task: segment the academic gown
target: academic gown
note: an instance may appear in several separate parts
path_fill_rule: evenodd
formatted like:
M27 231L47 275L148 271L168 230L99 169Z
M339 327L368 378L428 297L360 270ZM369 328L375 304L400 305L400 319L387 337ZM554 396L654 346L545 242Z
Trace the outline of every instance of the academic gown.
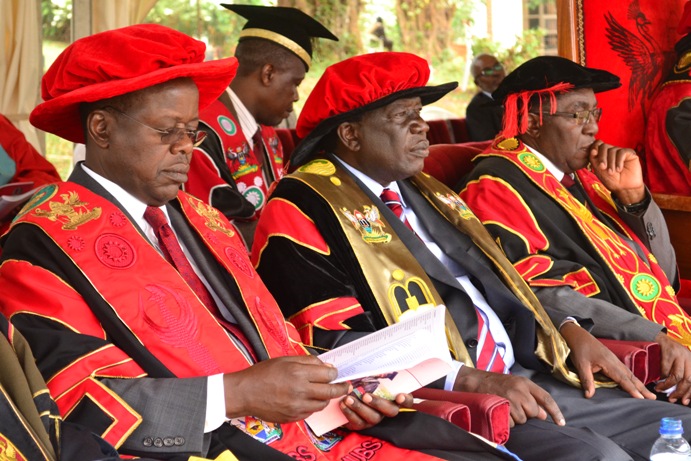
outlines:
M39 368L67 421L82 423L117 447L122 453L174 460L198 456L230 456L228 449L240 460L305 459L392 459L398 457L426 460L431 456L395 447L377 437L394 438L403 445L446 459L509 459L505 455L443 420L422 414L401 415L363 433L338 430L316 438L302 422L278 424L247 417L237 418L208 435L202 434L206 403L206 375L244 370L251 362L178 274L152 246L108 192L78 167L69 182L44 188L24 210L4 240L3 262L0 268L0 290L6 294L0 302L0 309L22 328L35 353ZM173 227L222 303L220 315L241 328L257 360L288 355L307 354L249 262L243 244L221 213L182 191L167 207ZM424 434L419 425L433 429Z

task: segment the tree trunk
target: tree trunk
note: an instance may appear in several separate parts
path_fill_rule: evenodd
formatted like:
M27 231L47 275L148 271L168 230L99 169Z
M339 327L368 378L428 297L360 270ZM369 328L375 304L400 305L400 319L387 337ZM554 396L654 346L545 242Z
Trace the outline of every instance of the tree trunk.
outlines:
M404 51L411 52L422 56L429 60L434 57L438 57L443 51L449 47L454 37L454 32L451 27L453 18L457 7L458 0L396 0L396 13Z
M359 29L359 19L362 8L363 0L352 0L345 2L338 0L278 0L277 6L295 7L315 18L339 38L339 42L335 43L328 41L317 41L314 48L322 53L336 56L340 59L360 53L364 50Z

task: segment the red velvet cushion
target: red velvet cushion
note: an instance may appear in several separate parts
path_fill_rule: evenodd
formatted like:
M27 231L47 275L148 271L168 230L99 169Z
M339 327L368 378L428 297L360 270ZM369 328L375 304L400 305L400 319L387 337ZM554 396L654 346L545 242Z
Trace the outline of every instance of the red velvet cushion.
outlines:
M510 429L510 406L509 401L496 395L449 391L423 388L413 392L414 397L423 399L448 401L465 405L469 407L471 416L470 431L496 443L503 444L508 441Z
M653 342L639 341L628 341L604 339L599 340L604 344L632 371L635 376L645 384L656 381L661 377L661 353L659 344Z
M470 431L471 423L471 417L469 407L463 404L446 401L430 400L420 400L414 404L414 410L421 411L439 417L446 420L467 431Z

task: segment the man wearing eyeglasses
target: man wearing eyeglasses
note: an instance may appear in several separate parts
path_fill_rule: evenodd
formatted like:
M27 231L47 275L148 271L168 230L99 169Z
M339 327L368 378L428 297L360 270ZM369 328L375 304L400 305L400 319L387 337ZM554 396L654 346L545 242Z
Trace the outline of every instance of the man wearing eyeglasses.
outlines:
M506 76L504 68L493 55L485 54L480 54L472 61L471 72L474 82L480 91L473 97L466 110L466 120L468 132L471 141L481 141L493 139L498 134L502 127L503 107L492 98L492 94L498 87Z
M78 424L87 440L96 433L129 458L181 461L186 460L288 461L297 459L326 461L347 459L428 461L495 460L515 458L445 421L419 412L399 412L400 408L413 406L412 394L398 394L393 401L369 394L355 396L349 383L333 383L338 370L310 355L254 270L238 233L220 211L179 189L188 174L199 121L199 110L214 101L229 84L238 66L235 57L204 62L205 43L162 25L140 24L95 34L76 41L64 50L42 79L44 101L31 112L30 121L38 128L86 146L86 160L78 164L68 181L44 186L22 210L2 239L3 253L0 262L0 311L21 331L36 358L36 365L66 422ZM303 419L337 397L348 423L317 438ZM12 370L4 360L0 367L0 421L6 422L15 412L2 406L6 383L14 384L8 395L15 397L21 370ZM51 405L36 376L31 382L46 425ZM47 460L48 454L13 449L1 453L12 459ZM22 346L15 332L0 320L0 360L3 332L11 332L14 346ZM91 460L84 443L80 453L59 457L64 460ZM14 420L14 426L42 424L40 420ZM18 402L33 405L32 395L24 395ZM61 434L80 439L63 426ZM0 424L0 448L5 438ZM51 442L44 430L44 447Z
M657 391L671 391L668 398L688 404L691 400L691 351L691 320L676 299L677 274L675 256L662 215L644 184L640 162L634 150L610 145L596 138L602 110L598 105L596 93L620 87L619 78L609 72L584 67L560 57L539 57L525 63L509 74L493 96L504 104L507 115L502 132L488 149L476 159L476 167L464 181L461 195L487 227L518 271L530 285L557 325L575 319L597 337L658 342L662 349L662 373L665 380L657 385Z

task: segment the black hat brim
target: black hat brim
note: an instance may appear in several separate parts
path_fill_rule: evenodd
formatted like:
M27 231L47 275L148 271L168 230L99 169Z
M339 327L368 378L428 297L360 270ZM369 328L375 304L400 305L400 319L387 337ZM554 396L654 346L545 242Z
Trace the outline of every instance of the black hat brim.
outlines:
M298 143L290 157L290 164L295 167L300 166L305 163L324 137L330 133L341 124L356 118L367 112L380 108L400 99L419 97L423 106L436 102L458 86L458 82L451 82L440 85L411 88L393 93L370 103L344 113L338 114L328 118L319 123L309 134Z
M607 71L599 69L584 67L568 59L556 56L542 56L527 61L505 77L497 89L492 94L493 99L502 105L509 94L527 91L535 91L551 87L560 83L567 83L572 84L574 89L590 88L596 93L618 88L621 84L619 77Z

